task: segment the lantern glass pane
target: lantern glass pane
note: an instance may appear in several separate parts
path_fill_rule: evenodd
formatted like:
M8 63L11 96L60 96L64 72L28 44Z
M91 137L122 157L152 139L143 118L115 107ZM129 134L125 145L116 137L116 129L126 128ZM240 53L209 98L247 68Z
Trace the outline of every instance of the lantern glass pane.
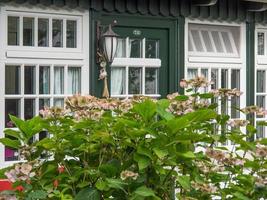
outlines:
M117 39L116 37L108 36L110 37L105 37L104 40L103 47L104 51L104 55L108 62L112 62L115 56L116 51L117 47Z

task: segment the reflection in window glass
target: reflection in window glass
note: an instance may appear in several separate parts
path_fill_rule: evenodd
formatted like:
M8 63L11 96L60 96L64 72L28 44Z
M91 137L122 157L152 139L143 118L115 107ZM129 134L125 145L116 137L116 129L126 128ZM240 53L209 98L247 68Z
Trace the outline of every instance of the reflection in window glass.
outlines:
M118 43L117 50L115 56L116 57L121 58L126 57L126 40L122 38L118 38Z
M218 52L222 53L223 51L223 49L219 34L219 32L217 31L213 31L211 32L212 36L215 46L215 47L217 51Z
M265 127L263 126L257 125L257 130L256 139L260 139L264 137L265 135Z
M198 70L196 69L188 69L187 72L187 79L192 79L196 77L198 73Z
M125 76L126 78L125 72L125 68L113 67L112 66L111 73L111 95L120 95L125 94L125 88L126 90L125 81Z
M197 51L202 52L204 51L201 41L199 33L199 31L195 30L191 30L191 32L193 40L194 43Z
M257 70L257 74L256 85L257 83L256 87L257 86L256 88L257 92L262 93L266 91L265 87L266 88L265 84L266 86L266 79L265 70Z
M48 47L49 45L49 21L50 20L46 19L39 18L38 21L38 46L43 47Z
M265 40L264 36L265 34L261 32L259 32L257 36L258 40L258 46L257 44L258 49L257 47L258 51L258 55L264 55L264 46Z
M202 36L204 41L205 46L208 52L214 52L211 41L211 39L210 39L208 31L201 31Z
M57 107L64 108L64 99L62 98L55 98L54 101L54 106Z
M14 125L11 121L9 117L9 115L14 115L12 116L20 117L20 100L18 99L6 99L5 102L5 127L10 128L14 127Z
M35 100L33 99L25 99L24 102L24 116L25 120L30 119L35 116Z
M64 92L64 67L55 67L54 70L54 94L63 94Z
M256 99L256 105L260 107L265 109L266 108L265 103L265 96L257 96ZM258 118L262 118L265 116L260 115L258 116L256 117Z
M229 38L229 34L226 32L222 32L221 35L222 33L222 37L226 48L226 52L229 53L233 53L233 50L232 45Z
M68 70L68 94L80 94L81 92L81 68L77 67L69 67Z
M130 58L141 58L142 54L142 45L141 45L142 43L140 39L130 39L129 42L129 50Z
M53 47L63 47L63 20L61 20L53 19L52 23L53 27L52 36L53 37L52 44Z
M26 46L34 46L34 18L32 18L24 17L23 20L23 45Z
M128 81L129 83L129 94L141 94L142 92L142 72L141 68L134 67L130 67L129 70L129 79L128 77L129 81Z
M39 93L42 94L50 94L50 67L48 66L40 66L39 71Z
M213 84L211 85L211 89L218 89L218 82L219 84L218 79L218 69L211 69L211 80Z
M20 94L20 66L5 66L5 94Z
M158 69L152 68L146 68L145 71L145 94L158 94Z
M226 69L222 69L221 72L221 88L228 88L228 70Z
M67 38L66 43L67 41L67 47L70 48L76 48L77 46L77 22L72 20L67 20Z
M35 66L25 66L24 69L24 93L27 94L35 94Z
M46 98L42 98L44 99L39 99L39 110L41 110L45 108L46 107L50 107L50 99Z
M146 40L145 55L146 58L158 58L159 56L159 41L157 40Z
M19 45L19 17L16 17L8 16L8 45Z
M231 97L231 117L234 118L239 118L240 116L240 111L236 109L240 108L240 97L236 96L235 97ZM240 70L232 70L231 73L231 87L232 89L236 88L236 89L240 90Z

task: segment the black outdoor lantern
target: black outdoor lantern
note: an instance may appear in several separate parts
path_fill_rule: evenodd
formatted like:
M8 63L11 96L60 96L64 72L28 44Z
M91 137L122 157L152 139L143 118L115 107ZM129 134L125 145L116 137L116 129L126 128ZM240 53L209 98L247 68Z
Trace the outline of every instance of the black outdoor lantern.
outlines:
M106 61L109 65L111 65L113 61L116 54L118 43L118 39L119 35L118 35L112 30L112 26L110 25L109 24L108 30L104 33L101 36L101 46L103 55Z

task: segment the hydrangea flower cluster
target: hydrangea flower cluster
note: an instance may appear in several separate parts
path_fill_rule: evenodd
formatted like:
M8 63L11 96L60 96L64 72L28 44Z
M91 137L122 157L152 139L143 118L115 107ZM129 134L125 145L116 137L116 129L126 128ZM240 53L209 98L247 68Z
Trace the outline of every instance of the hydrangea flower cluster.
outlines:
M124 171L122 171L120 175L120 177L122 180L131 179L136 180L138 178L139 174L137 173L131 172L133 171L126 170Z
M12 169L9 171L5 172L6 177L7 177L10 182L14 183L18 181L24 181L29 182L31 178L35 176L36 174L33 170L33 165L29 163L23 163L21 164L16 164L14 169Z

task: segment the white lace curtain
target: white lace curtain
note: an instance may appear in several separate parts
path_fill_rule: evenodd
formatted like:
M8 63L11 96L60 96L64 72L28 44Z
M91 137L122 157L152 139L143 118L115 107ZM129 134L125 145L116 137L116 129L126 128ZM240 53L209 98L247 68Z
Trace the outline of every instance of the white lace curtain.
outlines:
M63 94L64 92L64 67L55 67L54 70L54 93L57 94Z
M76 67L72 67L68 69L68 93L71 94L77 94L81 93L81 72L80 68Z

